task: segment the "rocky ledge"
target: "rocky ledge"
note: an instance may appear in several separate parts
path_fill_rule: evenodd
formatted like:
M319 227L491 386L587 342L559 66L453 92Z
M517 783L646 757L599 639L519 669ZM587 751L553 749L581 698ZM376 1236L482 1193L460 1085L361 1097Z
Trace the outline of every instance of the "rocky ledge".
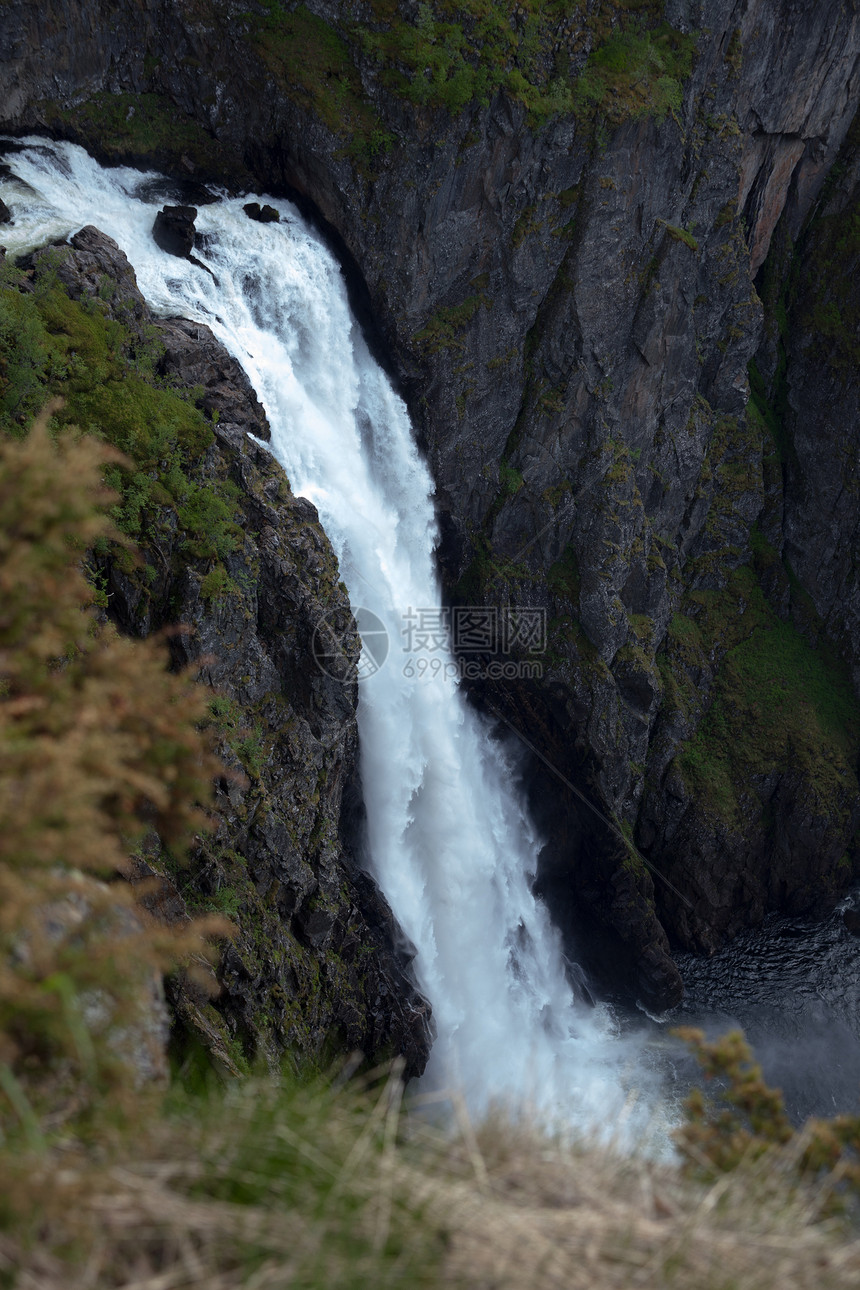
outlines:
M160 376L176 389L188 388L212 422L212 444L187 467L189 477L230 500L234 518L232 548L216 563L190 553L181 514L165 505L139 544L139 559L100 553L95 562L111 616L124 632L141 636L167 628L176 663L193 667L212 691L211 718L227 770L216 791L217 830L197 847L187 868L176 868L155 837L137 862L138 876L160 878L150 903L160 916L177 921L199 911L218 911L234 921L239 935L224 945L215 971L219 992L211 1003L187 981L171 983L179 1046L200 1038L230 1068L259 1058L276 1065L287 1052L323 1066L345 1051L360 1050L370 1062L401 1056L409 1076L424 1069L431 1037L430 1013L409 972L410 953L375 882L355 864L344 819L361 798L357 777L356 683L323 675L310 646L316 625L328 617L358 659L359 642L333 551L310 502L293 495L283 471L258 440L269 437L265 414L240 367L203 324L151 316L124 255L110 239L90 226L75 236L55 271L71 300L98 300L97 308L122 325L130 341L145 336Z

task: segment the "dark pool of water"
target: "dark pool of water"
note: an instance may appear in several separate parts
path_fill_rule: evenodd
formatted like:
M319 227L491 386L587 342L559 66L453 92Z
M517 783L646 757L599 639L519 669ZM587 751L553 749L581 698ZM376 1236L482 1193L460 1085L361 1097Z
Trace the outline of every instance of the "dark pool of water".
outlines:
M847 897L827 919L770 916L758 930L745 932L711 959L687 954L675 956L685 984L686 996L681 1006L657 1020L647 1019L651 1047L661 1054L668 1081L682 1094L696 1081L697 1066L669 1032L674 1025L693 1025L702 1028L710 1039L737 1027L742 1027L769 1084L782 1089L791 1119L799 1123L811 1115L828 1116L843 1112L860 1112L860 938L846 929L842 911L847 907L860 908L860 890Z

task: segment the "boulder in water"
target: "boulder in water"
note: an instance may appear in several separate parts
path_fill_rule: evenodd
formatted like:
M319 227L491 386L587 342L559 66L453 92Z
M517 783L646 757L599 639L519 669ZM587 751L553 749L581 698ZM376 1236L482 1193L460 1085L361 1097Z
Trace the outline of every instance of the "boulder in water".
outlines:
M854 935L860 936L860 910L853 908L848 908L843 911L843 921L847 930Z
M8 224L12 222L12 216L11 212L4 202L0 198L0 224Z
M243 209L249 218L261 223L280 222L280 215L278 211L270 205L266 204L262 205L256 202L244 204Z
M154 241L163 250L178 257L189 259L194 245L195 231L195 221L198 213L196 207L165 205L157 215L152 229Z

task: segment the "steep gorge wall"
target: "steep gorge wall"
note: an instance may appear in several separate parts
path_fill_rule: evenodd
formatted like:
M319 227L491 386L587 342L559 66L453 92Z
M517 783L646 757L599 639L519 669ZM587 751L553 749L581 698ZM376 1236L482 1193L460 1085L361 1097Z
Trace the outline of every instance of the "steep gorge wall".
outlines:
M503 92L454 113L398 95L355 36L354 21L380 28L388 9L318 3L277 24L271 6L143 3L97 10L53 2L39 7L12 0L0 55L2 114L15 130L51 126L112 155L148 159L186 175L303 194L338 234L359 275L405 390L437 481L444 577L455 601L544 608L550 625L543 681L482 688L479 697L501 711L672 883L655 882L634 853L542 765L533 769L534 804L548 840L539 881L565 927L585 908L638 991L655 1006L678 996L668 939L706 950L771 907L810 908L849 881L856 865L858 712L838 652L852 659L855 506L850 488L830 498L826 446L843 453L840 419L852 418L857 384L846 369L824 419L807 313L789 315L788 415L794 449L786 450L772 388L750 409L747 365L762 343L761 291L775 228L779 247L799 239L843 144L857 107L860 16L856 5L829 0L813 8L790 0L665 4L665 16L678 33L697 33L695 61L678 103L662 117L633 114L626 81L609 82L603 101L534 128L525 105ZM625 5L588 3L560 33L573 79L625 18ZM767 383L776 379L776 341L759 358ZM827 526L827 556L806 535Z
M53 392L65 398L60 418L96 431L127 454L109 479L120 495L113 512L127 545L100 544L88 562L100 605L127 635L145 636L168 627L172 655L212 689L208 721L225 768L215 787L214 833L198 840L186 865L179 865L153 832L134 859L134 877L151 887L143 901L159 919L181 924L191 915L213 912L229 917L237 933L219 943L214 999L185 971L169 981L177 1054L184 1061L201 1042L230 1070L250 1060L277 1066L287 1052L293 1060L325 1067L340 1053L359 1050L372 1065L399 1056L409 1076L424 1069L431 1037L430 1011L409 974L410 954L381 892L357 864L342 821L358 796L355 665L361 648L334 553L310 503L294 496L280 466L256 440L269 437L266 416L240 367L205 326L180 319L155 319L140 294L130 265L114 241L87 226L66 245L35 252L23 273L0 281L0 324L4 338L0 414L7 416L7 379L23 389L27 358L49 349L71 361L38 363L28 396L36 408ZM314 658L313 636L324 620L343 639L342 680L323 674ZM10 309L25 343L9 345Z

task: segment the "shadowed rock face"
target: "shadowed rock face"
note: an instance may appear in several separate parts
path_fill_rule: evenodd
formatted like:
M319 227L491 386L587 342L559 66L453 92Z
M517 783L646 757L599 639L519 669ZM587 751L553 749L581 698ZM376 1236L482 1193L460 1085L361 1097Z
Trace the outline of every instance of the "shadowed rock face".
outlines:
M857 380L859 311L856 287L860 265L860 132L855 125L842 158L840 169L796 249L784 289L789 312L784 342L785 373L770 373L775 398L784 392L786 435L791 448L786 461L784 538L786 556L811 597L829 635L841 644L852 666L855 687L860 688L860 567L856 556L860 547L860 391Z
M221 755L232 772L217 785L218 830L193 856L187 870L174 871L153 837L138 876L162 875L152 912L172 922L213 907L227 912L241 928L238 938L224 948L215 972L220 992L212 1004L190 984L171 987L178 1017L230 1066L230 1038L239 1039L245 1051L276 1063L285 1049L325 1063L339 1050L361 1050L370 1062L401 1055L408 1074L421 1073L428 1055L431 1031L429 1005L416 991L408 970L411 955L377 886L355 863L341 826L345 800L357 795L356 683L340 684L320 672L310 647L316 623L333 614L358 657L359 643L332 550L310 502L293 496L281 467L248 434L268 437L267 419L242 370L205 326L179 319L155 320L138 291L131 266L113 241L89 226L72 238L72 254L59 266L58 275L73 299L96 295L105 276L117 284L108 311L142 336L154 327L165 348L158 366L177 385L203 389L199 404L210 416L217 411L213 445L189 475L214 487L229 482L241 512L241 545L223 561L229 585L214 588L205 582L211 561L188 559L178 516L166 506L152 540L141 545L142 564L124 567L111 559L100 559L112 617L129 634L144 635L170 624L183 624L170 641L177 663L199 667L200 678L213 688Z
M668 0L664 15L678 30L702 32L681 107L664 119L589 121L566 116L534 132L522 107L501 94L452 118L445 110L417 109L385 90L373 65L357 54L357 84L391 146L361 157L304 90L279 71L250 19L226 4L112 6L102 30L80 6L47 3L37 23L32 6L12 0L0 51L0 93L7 122L18 130L48 122L113 156L144 157L181 175L298 194L326 221L354 274L353 287L380 327L434 472L443 538L440 556L450 597L465 603L541 607L550 625L542 679L478 687L478 698L506 716L669 881L663 884L543 765L532 769L533 801L547 841L539 882L563 927L600 926L594 958L655 1007L678 996L669 940L706 950L773 907L811 908L851 880L857 864L857 735L837 651L856 664L856 505L845 472L829 469L831 455L847 452L838 426L856 421L856 377L821 373L813 340L834 318L802 304L822 275L806 228L857 109L860 16L853 5L782 0ZM104 117L71 106L104 91L159 95L200 130L197 150L130 137L116 145ZM789 373L777 391L778 341L762 319L776 317L780 281L801 274L782 342ZM358 5L311 4L345 39ZM750 412L747 364L758 352L762 407ZM853 199L845 186L827 198L833 219L846 218ZM570 72L583 68L593 37L584 27Z

